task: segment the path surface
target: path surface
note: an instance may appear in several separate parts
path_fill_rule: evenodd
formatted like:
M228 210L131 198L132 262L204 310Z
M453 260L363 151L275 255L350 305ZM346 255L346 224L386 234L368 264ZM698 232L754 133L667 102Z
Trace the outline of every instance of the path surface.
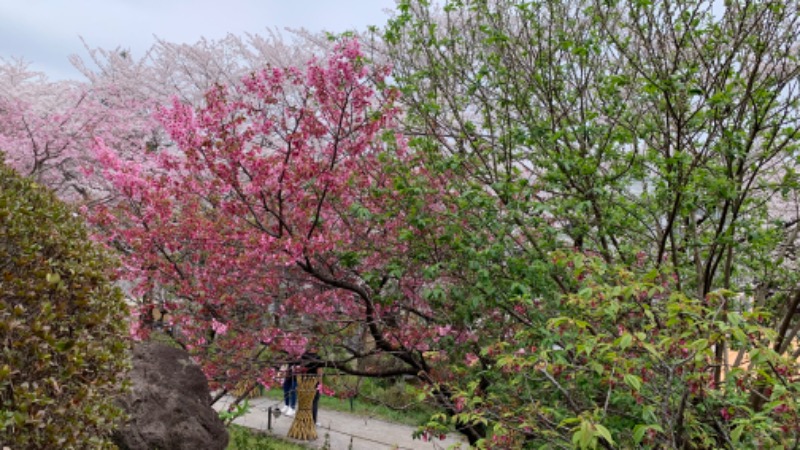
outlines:
M311 448L322 448L327 438L330 450L441 450L451 448L467 449L470 447L458 436L449 436L443 440L436 439L428 442L412 438L414 427L362 416L319 408L319 419L323 426L316 429L319 437L316 441L297 441L286 437L293 419L282 415L276 418L274 414L271 423L272 429L268 431L268 408L280 408L280 401L263 397L250 400L251 412L233 422L236 424L268 432L285 439L307 445ZM221 410L227 407L234 399L225 397L214 405L215 409Z

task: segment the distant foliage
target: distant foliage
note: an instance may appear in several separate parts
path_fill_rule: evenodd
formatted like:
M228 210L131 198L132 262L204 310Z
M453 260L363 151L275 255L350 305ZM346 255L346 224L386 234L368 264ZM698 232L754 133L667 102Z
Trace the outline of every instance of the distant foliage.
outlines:
M0 355L0 443L17 449L111 448L105 437L122 414L113 404L114 396L124 386L123 379L128 363L126 355L127 311L121 294L108 277L109 260L100 247L91 243L80 219L50 192L27 179L21 178L0 162Z
M7 164L22 174L55 191L59 198L72 203L89 204L108 200L109 192L101 177L94 175L94 159L89 151L95 138L101 137L109 145L113 145L129 159L136 159L141 149L155 145L159 136L149 110L156 100L138 98L119 86L101 85L96 86L74 81L51 81L44 74L31 70L26 62L0 60L0 146L6 155Z
M176 44L159 40L142 56L119 49L109 50L86 47L88 62L73 56L74 66L84 75L80 80L60 81L49 79L46 74L34 71L26 61L0 58L0 146L6 154L7 163L21 173L54 190L60 198L69 202L90 205L112 201L113 193L95 171L98 167L90 150L95 138L100 138L127 160L142 162L143 154L170 145L164 130L153 117L154 110L174 96L194 105L203 104L205 92L219 84L230 84L268 64L279 67L295 65L329 49L332 44L322 36L296 31L292 40L285 40L278 34L250 35L246 39L231 35L221 40L202 39L193 44Z

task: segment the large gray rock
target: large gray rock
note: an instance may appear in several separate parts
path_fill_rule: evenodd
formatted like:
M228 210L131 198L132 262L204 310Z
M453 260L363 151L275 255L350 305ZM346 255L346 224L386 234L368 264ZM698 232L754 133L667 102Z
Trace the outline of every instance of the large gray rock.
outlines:
M121 402L122 406L130 416L129 422L115 433L114 442L122 450L224 450L228 443L228 434L224 425L210 405L210 395L207 382L202 372L185 351L158 343L137 343L133 352L133 367L130 375L131 391Z

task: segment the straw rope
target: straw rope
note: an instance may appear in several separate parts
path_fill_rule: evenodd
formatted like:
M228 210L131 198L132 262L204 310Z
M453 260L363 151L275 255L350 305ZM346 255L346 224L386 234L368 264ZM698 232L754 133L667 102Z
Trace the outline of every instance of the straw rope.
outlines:
M257 398L263 395L262 390L257 386L255 382L250 382L246 380L242 380L232 389L230 390L230 394L238 398L243 398L252 399Z
M313 401L316 394L316 390L318 379L317 375L297 375L298 406L295 418L288 433L288 437L300 440L315 440L318 438L312 412Z

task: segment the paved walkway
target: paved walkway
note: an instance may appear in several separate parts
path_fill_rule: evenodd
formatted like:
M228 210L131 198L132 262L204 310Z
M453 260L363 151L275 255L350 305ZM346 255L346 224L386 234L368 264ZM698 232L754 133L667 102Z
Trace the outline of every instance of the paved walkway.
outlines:
M460 436L453 434L442 440L437 439L427 442L412 438L414 427L356 415L319 408L319 421L323 424L317 430L319 437L316 441L297 441L286 437L293 419L285 416L272 417L271 430L268 430L268 408L280 408L280 401L263 397L250 400L251 412L233 422L236 424L267 432L288 440L304 444L312 448L322 448L327 439L330 450L427 450L460 449L465 450L470 448ZM217 402L214 406L218 411L227 407L234 399L227 397Z

